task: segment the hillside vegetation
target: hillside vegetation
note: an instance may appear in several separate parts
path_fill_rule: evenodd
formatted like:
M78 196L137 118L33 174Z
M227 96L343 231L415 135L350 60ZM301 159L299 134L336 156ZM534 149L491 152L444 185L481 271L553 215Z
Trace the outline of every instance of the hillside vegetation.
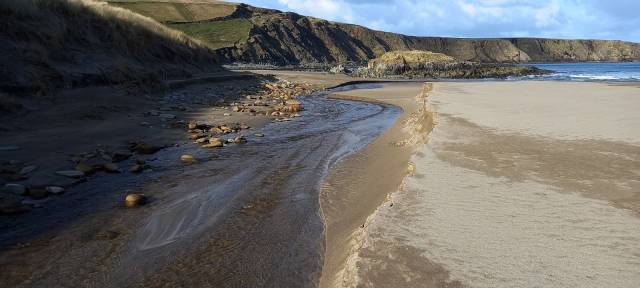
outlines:
M222 3L217 1L194 1L175 3L165 3L145 1L135 1L137 6L130 4L129 8L161 21L184 21L209 22L196 28L180 29L211 44L220 58L228 62L264 63L280 65L289 64L307 64L316 63L329 64L349 62L364 63L389 51L424 50L446 54L462 61L497 63L554 62L592 61L625 61L640 60L640 44L620 41L592 40L572 40L525 38L483 39L470 39L435 37L415 37L372 30L356 25L337 23L280 11L254 7L243 4ZM180 11L193 11L200 10L199 18L190 18ZM221 22L224 29L220 29L215 22ZM233 19L247 22L226 22ZM219 30L206 34L206 30ZM245 23L242 25L230 25L233 23ZM165 15L172 13L172 18Z
M0 58L3 64L0 68L0 90L14 94L47 94L55 89L100 84L119 84L146 85L158 81L162 78L182 77L198 71L219 69L212 51L206 46L178 31L169 28L151 19L129 11L92 0L2 0L0 4Z

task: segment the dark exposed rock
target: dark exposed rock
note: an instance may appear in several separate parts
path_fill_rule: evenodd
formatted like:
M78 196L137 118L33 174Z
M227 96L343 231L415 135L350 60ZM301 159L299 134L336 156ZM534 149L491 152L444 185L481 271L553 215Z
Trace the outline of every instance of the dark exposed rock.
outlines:
M503 78L511 76L518 76L537 75L546 73L546 71L530 66L518 66L510 64L499 64L477 63L465 61L459 61L452 57L439 53L435 53L428 51L412 51L403 51L389 52L384 54L380 57L369 61L368 66L353 74L362 77L391 78L462 78L466 79L477 78Z

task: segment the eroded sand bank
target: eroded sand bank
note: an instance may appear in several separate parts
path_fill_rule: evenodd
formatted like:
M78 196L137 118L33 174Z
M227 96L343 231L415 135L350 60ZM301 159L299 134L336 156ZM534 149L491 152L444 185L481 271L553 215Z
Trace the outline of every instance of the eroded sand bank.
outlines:
M339 287L354 281L355 275L351 263L355 260L354 256L362 240L362 234L368 218L385 200L391 192L395 191L412 167L408 165L411 154L418 145L424 142L424 137L432 127L433 119L426 105L426 98L431 86L423 83L406 83L402 84L387 84L375 89L362 89L335 93L329 96L337 98L392 104L403 109L403 113L391 128L366 147L342 160L326 177L321 190L321 206L325 222L326 244L325 259L320 287Z
M640 89L630 86L614 86L596 83L527 82L481 82L477 83L438 83L428 99L437 113L437 124L429 136L429 143L418 149L412 160L416 165L416 175L406 178L404 189L393 194L390 205L381 207L365 230L362 245L353 264L358 276L349 286L372 287L433 287L456 286L485 287L637 287L640 282L640 154L640 113ZM433 281L435 272L448 278L439 282ZM433 265L440 266L442 270L433 271Z

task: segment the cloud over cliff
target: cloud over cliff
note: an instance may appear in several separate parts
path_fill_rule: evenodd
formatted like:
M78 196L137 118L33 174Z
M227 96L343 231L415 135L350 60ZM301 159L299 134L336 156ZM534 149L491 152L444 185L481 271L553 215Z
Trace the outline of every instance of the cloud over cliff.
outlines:
M632 0L606 1L602 0L415 0L246 0L247 4L278 9L331 20L358 24L376 29L420 36L483 37L534 37L616 39L640 42L640 17L636 16L640 8L640 1Z

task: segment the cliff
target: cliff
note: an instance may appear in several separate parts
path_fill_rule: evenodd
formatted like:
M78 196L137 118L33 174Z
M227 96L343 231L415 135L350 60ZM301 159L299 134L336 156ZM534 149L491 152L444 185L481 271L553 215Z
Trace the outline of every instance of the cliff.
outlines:
M219 59L226 62L264 63L281 65L292 64L310 64L314 63L329 64L351 62L363 63L389 51L408 50L426 50L446 54L462 61L495 63L606 61L640 61L640 44L613 40L575 40L520 38L488 39L471 39L436 37L417 37L372 30L361 26L333 22L281 11L259 8L243 4L220 3L216 1L201 3L173 3L160 5L156 2L122 3L113 3L152 17L174 28L185 32L208 43L214 48ZM166 13L158 13L167 9L168 5L172 6L171 11L187 11L167 19ZM198 11L198 17L194 17L194 11Z

